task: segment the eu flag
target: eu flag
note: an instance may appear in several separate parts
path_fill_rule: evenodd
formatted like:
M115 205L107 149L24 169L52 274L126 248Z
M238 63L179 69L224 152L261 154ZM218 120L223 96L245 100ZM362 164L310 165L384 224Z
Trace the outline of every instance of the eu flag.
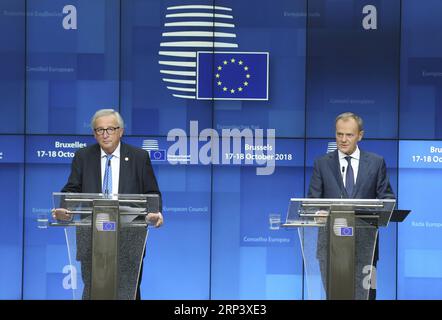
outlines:
M266 52L197 52L197 99L232 100L268 100L268 66L269 54Z
M114 222L109 221L107 222L103 222L103 231L115 231L116 223Z

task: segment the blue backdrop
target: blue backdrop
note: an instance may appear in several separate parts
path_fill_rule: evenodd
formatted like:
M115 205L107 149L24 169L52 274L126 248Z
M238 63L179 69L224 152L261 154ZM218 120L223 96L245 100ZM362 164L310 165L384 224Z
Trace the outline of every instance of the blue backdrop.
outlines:
M72 299L72 288L80 286L67 251L64 231L44 227L52 205L51 194L65 185L74 152L81 146L93 144L89 120L97 109L111 107L120 111L126 123L124 142L140 147L153 146L152 162L163 195L165 226L150 232L142 282L142 299L304 299L304 273L299 241L295 230L273 229L269 224L270 214L285 218L290 197L305 197L315 158L327 152L329 142L334 141L334 117L347 110L361 115L365 122L365 137L359 147L385 157L392 186L398 197L398 207L413 211L402 224L391 223L380 232L380 260L377 273L378 299L442 299L442 250L440 202L442 171L442 20L442 3L438 0L345 0L337 1L315 0L197 0L0 0L0 190L4 218L0 228L0 299ZM228 93L213 100L201 99L204 79ZM234 84L221 77L229 64L241 71L242 80ZM275 153L272 161L247 158L262 154ZM269 57L259 66L246 59L253 56ZM207 62L200 62L197 52L209 52ZM259 81L258 94L246 91ZM258 174L260 169L276 167L267 174Z

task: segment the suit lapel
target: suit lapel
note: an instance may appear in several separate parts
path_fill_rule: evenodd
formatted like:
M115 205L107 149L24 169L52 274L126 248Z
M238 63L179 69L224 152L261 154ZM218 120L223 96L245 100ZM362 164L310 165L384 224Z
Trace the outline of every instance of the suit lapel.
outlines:
M124 180L128 177L129 167L128 169L130 159L128 150L125 144L121 142L120 153L120 163L119 184L119 191L117 191L121 194L126 193L128 192L123 188L129 184Z
M340 168L339 158L337 149L334 152L329 154L330 160L328 163L330 167L331 172L333 172L333 174L340 189L340 194L347 194L343 183L342 174Z
M96 173L94 180L94 188L97 193L101 193L102 192L101 173L101 150L99 144L96 144L96 148L94 149L94 153L92 158L91 159L91 160L94 170Z
M365 152L361 151L360 152L360 157L358 171L355 187L353 191L353 195L357 195L358 192L362 185L364 185L364 181L367 176L368 178L369 164L370 164L366 156Z

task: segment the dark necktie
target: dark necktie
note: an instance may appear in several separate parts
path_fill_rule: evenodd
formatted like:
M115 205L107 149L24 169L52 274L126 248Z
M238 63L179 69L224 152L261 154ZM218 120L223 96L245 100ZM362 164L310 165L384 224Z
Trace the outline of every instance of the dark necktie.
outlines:
M347 168L345 181L345 185L349 198L351 198L353 192L354 186L354 174L353 169L351 165L351 158L350 156L346 156L345 159L347 160L348 164Z
M111 160L113 156L114 155L106 155L106 164L103 182L103 187L102 189L104 194L112 194L112 175Z

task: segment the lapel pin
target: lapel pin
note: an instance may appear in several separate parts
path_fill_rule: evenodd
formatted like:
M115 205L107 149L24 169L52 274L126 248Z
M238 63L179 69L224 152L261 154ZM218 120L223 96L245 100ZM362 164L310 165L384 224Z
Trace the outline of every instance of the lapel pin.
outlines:
M127 157L125 157L125 161L129 161L129 158Z

